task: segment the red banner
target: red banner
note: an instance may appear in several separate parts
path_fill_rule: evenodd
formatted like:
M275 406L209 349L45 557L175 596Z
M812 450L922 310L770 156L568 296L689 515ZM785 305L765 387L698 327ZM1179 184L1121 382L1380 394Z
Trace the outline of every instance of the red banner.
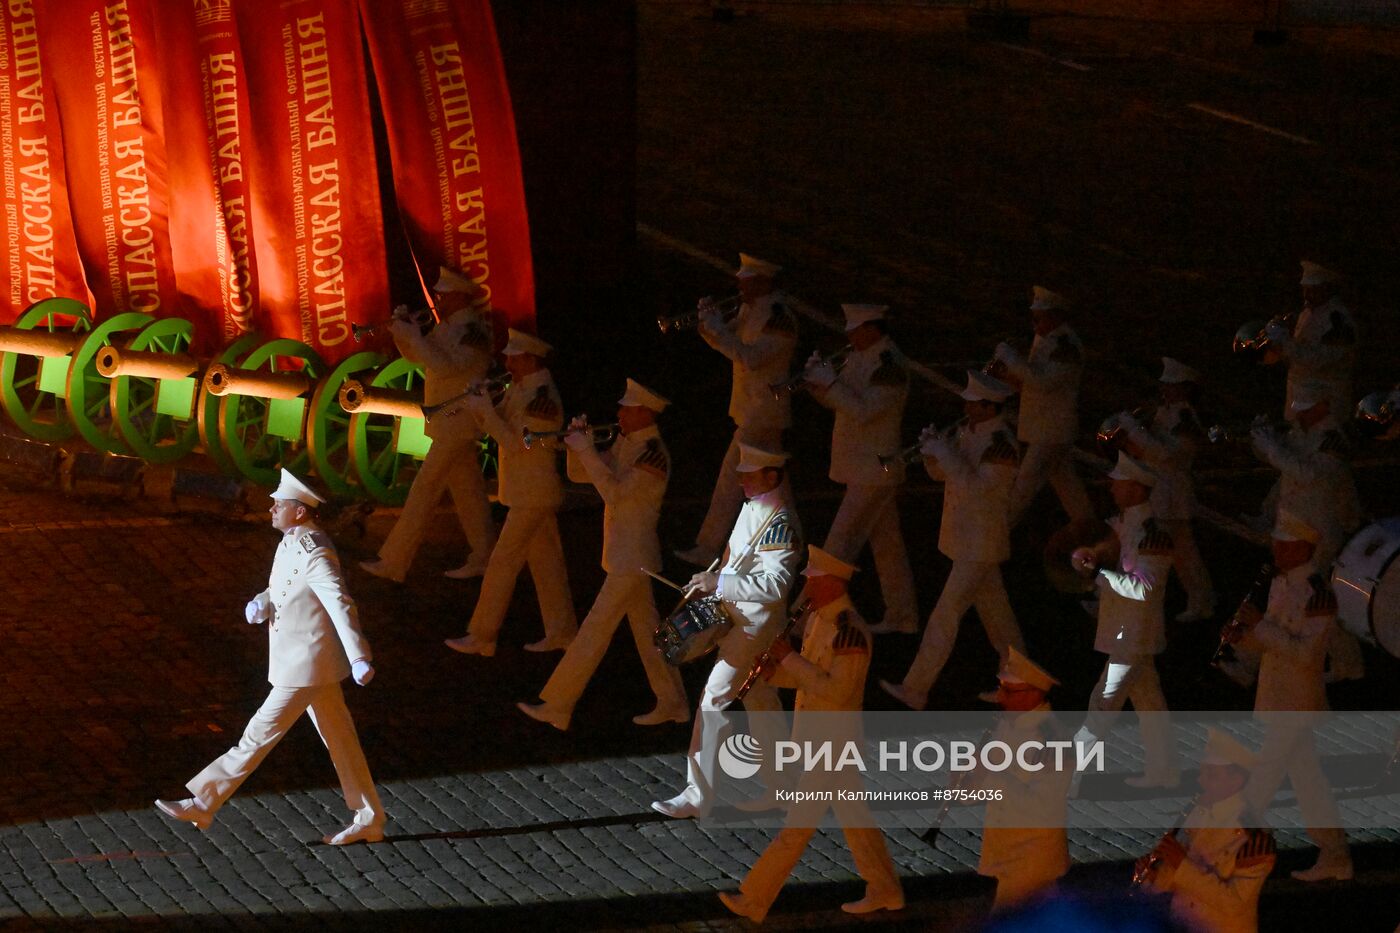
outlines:
M151 5L145 0L46 0L37 7L46 77L51 78L61 118L68 186L78 246L99 318L119 311L139 311L164 317L182 314L173 276L166 219L168 200L160 86Z
M386 122L398 202L411 246L429 286L435 279L439 263L460 270L483 287L482 304L488 303L511 325L534 329L534 287L527 214L513 116L489 0L359 0Z
M161 50L166 139L180 141L168 147L168 169L171 198L169 222L173 268L186 313L196 321L196 349L209 354L255 328L257 293L247 174L242 155L244 129L250 125L247 86L230 0L176 0L166 3L154 27Z
M360 34L352 0L238 0L235 10L248 83L253 131L244 139L244 161L249 171L252 221L258 233L255 244L260 300L273 334L301 339L335 362L355 351L350 325L383 317L388 304L387 273L377 173Z

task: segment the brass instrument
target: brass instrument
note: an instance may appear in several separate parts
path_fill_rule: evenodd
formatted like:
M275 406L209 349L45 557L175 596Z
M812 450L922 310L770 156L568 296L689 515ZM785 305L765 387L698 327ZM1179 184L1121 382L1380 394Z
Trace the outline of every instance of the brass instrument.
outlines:
M1359 432L1369 438L1385 441L1396 440L1400 435L1400 420L1396 416L1400 408L1400 386L1388 392L1382 391L1371 393L1358 402L1354 415L1355 424Z
M696 311L673 317L657 317L657 326L663 334L696 329L700 325L701 313L698 306ZM729 322L736 317L743 301L742 295L736 293L715 303L709 298L701 299L698 305L712 307L721 313L722 321Z
M1246 606L1251 606L1261 613L1265 610L1271 585L1277 571L1273 563L1267 560L1260 569L1239 607L1221 630L1219 643L1210 661L1211 666L1218 666L1230 653L1230 647L1238 642L1253 627L1244 621L1241 615Z
M422 408L424 418L431 419L448 408L445 417L451 417L463 410L458 406L469 398L485 394L496 399L510 387L513 379L508 372L499 376L476 381L462 392L440 403Z
M757 682L771 655L773 645L769 645L757 658L729 704L741 703ZM810 598L802 601L799 605L792 608L784 628L775 640L787 639L792 631L804 623L814 610Z
M807 377L810 370L823 365L831 366L838 374L842 370L849 356L854 350L852 346L848 344L821 358L817 363L804 367L800 373L785 382L770 384L769 389L774 399L781 399L785 395L795 394L806 389L809 385Z
M951 810L957 792L971 772L966 770L957 773L956 779L950 782L939 810L930 828L920 835L920 840L935 848L944 823ZM980 749L991 737L995 729L995 725L987 727L976 742L976 746Z
M431 313L425 309L414 314L409 315L406 305L399 305L393 311L388 319L371 324L352 324L352 335L354 342L359 343L385 332L396 321L408 323L414 323Z
M1163 859L1159 852L1161 844L1168 839L1176 839L1190 814L1198 803L1201 795L1199 793L1189 801L1181 812L1174 826L1168 830L1150 852L1135 863L1131 880L1132 894L1136 894L1147 882Z
M1215 424L1206 429L1206 436L1211 444L1249 442L1253 431L1263 428L1275 433L1284 433L1290 428L1289 424L1265 414L1258 414L1247 424Z
M920 462L923 457L921 451L924 441L922 433L920 439L913 444L892 455L881 455L878 459L882 469L886 472L891 472L897 464L911 465ZM936 433L945 441L951 442L959 430L968 423L968 418L964 416Z
M536 432L525 429L522 433L523 442L527 450L533 448L535 444L542 440L561 440L568 435L578 432L591 434L594 444L601 444L606 443L614 439L620 427L616 422L596 425L586 425L580 428L566 428L554 431L542 432Z
M1003 381L1016 387L1016 380L1010 376L1006 363L994 355L980 367L981 373ZM1017 337L1009 337L1002 342L1013 348L1022 356L1026 355Z
M1117 455L1127 437L1128 430L1124 422L1126 418L1142 426L1149 424L1155 411L1155 405L1142 405L1130 411L1120 412L1110 416L1102 422L1096 434L1096 442L1102 452L1108 456Z
M1266 334L1270 324L1276 324L1291 331L1300 312L1295 311L1275 316L1267 321L1255 319L1247 322L1240 326L1232 341L1232 353L1248 361L1270 363L1275 361L1267 358L1270 351L1277 351Z

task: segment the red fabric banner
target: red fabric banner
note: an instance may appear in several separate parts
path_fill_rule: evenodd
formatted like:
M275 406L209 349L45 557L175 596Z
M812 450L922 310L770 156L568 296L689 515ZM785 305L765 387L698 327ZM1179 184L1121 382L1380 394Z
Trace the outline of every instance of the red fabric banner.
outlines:
M375 157L360 33L353 0L238 0L234 6L246 70L252 131L244 139L244 162L248 169L260 300L273 334L303 340L333 363L355 351L350 326L383 317L389 304L386 261Z
M428 286L435 280L439 263L460 270L483 287L482 304L487 303L512 326L533 329L535 302L528 222L513 116L489 0L359 0L387 127L397 200L409 240Z
M45 76L51 78L62 124L66 172L76 238L99 319L115 312L139 311L163 317L182 314L172 268L167 225L167 194L161 94L151 4L145 0L45 0L37 6Z
M165 136L179 143L168 146L168 170L171 199L169 222L174 273L187 315L197 322L195 349L210 354L266 322L254 322L257 293L247 174L242 157L243 135L250 125L247 84L230 0L177 0L165 3L154 28L161 48L162 91L165 99Z
M37 301L59 296L89 301L88 290L80 274L77 247L70 214L64 168L62 135L51 81L46 81L33 6L30 0L10 0L0 6L0 155L3 159L3 182L0 186L0 228L4 236L5 258L0 270L0 323L12 323L18 313Z

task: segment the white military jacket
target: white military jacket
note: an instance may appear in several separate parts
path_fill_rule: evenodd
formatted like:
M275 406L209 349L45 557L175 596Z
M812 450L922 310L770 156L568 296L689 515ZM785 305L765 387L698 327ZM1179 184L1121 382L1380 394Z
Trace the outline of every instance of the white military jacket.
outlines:
M1327 384L1334 416L1350 412L1352 401L1352 376L1358 342L1358 333L1352 314L1337 296L1333 296L1328 302L1316 308L1304 308L1296 321L1291 339L1281 347L1283 357L1288 363L1285 406L1285 412L1290 413L1295 389L1304 382L1315 381Z
M1364 514L1350 463L1350 445L1334 417L1330 415L1306 429L1295 423L1285 434L1259 432L1251 437L1258 456L1280 472L1278 506L1293 513L1321 532L1334 548L1340 546L1342 536L1362 523Z
M492 333L489 319L483 318L477 310L469 307L458 311L423 335L417 326L398 320L390 322L390 332L403 358L424 368L424 406L440 404L465 392L471 384L484 378L492 363ZM483 429L475 417L464 409L449 415L445 410L426 424L425 431L428 437L479 437Z
M1117 568L1101 568L1096 576L1100 598L1094 650L1118 657L1156 655L1166 650L1164 603L1173 547L1172 537L1156 521L1150 501L1129 508L1108 522L1120 546Z
M1026 443L1073 443L1078 433L1077 400L1083 365L1083 346L1077 335L1066 322L1044 336L1036 335L1028 356L1024 359L1014 352L1003 357L1009 372L1021 381L1018 438Z
M1155 516L1164 520L1189 520L1192 516L1195 503L1191 469L1201 444L1203 432L1194 409L1186 402L1158 406L1150 426L1138 426L1129 430L1128 436L1143 452L1142 459L1157 471L1158 481L1150 494Z
M1180 835L1187 854L1175 869L1160 866L1151 880L1154 887L1172 893L1171 912L1186 928L1214 933L1255 933L1258 928L1258 902L1263 886L1276 861L1276 845L1268 829L1244 827L1245 802L1238 793L1209 807L1197 806L1189 814Z
M591 446L580 450L568 449L568 472L571 480L592 482L604 501L602 568L609 573L638 574L644 569L659 573L662 566L657 524L669 476L669 454L656 425L652 424L638 431L622 435L604 454Z
M778 673L772 680L773 686L797 688L794 711L822 712L862 710L865 684L871 657L871 637L866 624L856 611L847 594L811 613L807 621L799 661L791 655L784 659Z
M751 636L767 635L770 639L782 629L791 587L802 555L801 530L797 517L781 487L744 502L728 541L724 562L719 574L718 595L736 614L735 623Z
M732 323L715 322L714 330L703 324L698 331L703 339L733 362L732 390L728 413L738 427L760 432L778 432L791 426L791 400L787 393L776 399L769 387L773 384L787 381L797 340L796 318L781 294L771 293L752 303L744 303Z
M1328 639L1336 617L1337 603L1330 585L1313 564L1306 564L1276 576L1270 588L1266 611L1251 633L1263 647L1255 699L1255 712L1328 710L1325 688L1324 671Z
M973 426L965 425L959 429L953 444L937 439L925 445L925 466L932 479L946 483L939 539L939 551L951 559L1001 563L1010 557L1008 507L1020 459L1019 446L1000 415Z
M863 350L850 352L835 382L830 387L813 389L813 398L835 412L829 477L835 482L850 485L897 485L904 479L904 464L896 457L901 446L900 428L908 393L909 378L905 358L887 335ZM878 460L882 455L895 456L896 461L887 472Z
M284 534L274 555L268 589L254 598L262 608L259 620L269 623L269 683L279 687L309 687L336 683L349 676L353 660L372 660L372 651L359 626L356 604L346 589L337 552L329 536L311 523L305 523Z
M549 440L538 441L527 449L523 437L525 431L546 432L559 430L563 423L562 402L548 369L540 369L515 383L507 390L498 408L485 408L482 420L486 431L497 441L499 454L498 485L498 500L507 507L536 508L557 508L562 501L562 483L557 460L557 444Z
M990 741L1004 741L1013 753L1011 767L997 773L980 769L969 776L968 788L1001 789L1001 800L987 801L978 873L990 877L1008 876L1043 879L1046 883L1067 873L1070 865L1065 827L1068 789L1073 776L1071 755L1065 759L1066 767L1055 769L1053 752L1042 752L1039 771L1023 768L1014 754L1025 743L1066 739L1051 714L1051 706L1045 702L1031 711L1004 712ZM1034 759L1033 753L1026 752L1028 762Z

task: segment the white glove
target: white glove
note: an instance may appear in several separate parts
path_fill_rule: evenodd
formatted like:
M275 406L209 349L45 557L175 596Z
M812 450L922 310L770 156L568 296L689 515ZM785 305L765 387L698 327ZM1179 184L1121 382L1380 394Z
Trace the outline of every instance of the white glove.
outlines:
M250 624L259 624L266 621L266 617L267 605L262 602L261 597L256 597L245 605L245 619Z
M361 686L365 686L373 679L375 672L370 662L363 659L357 659L352 664L352 676L356 683Z
M1013 362L1019 359L1019 355L1015 349L1009 344L1004 341L997 344L993 355L997 359L1007 363Z
M569 432L564 437L564 442L566 446L575 451L580 451L593 445L592 435L589 431L587 417L577 416L568 425Z
M1125 412L1117 413L1115 423L1117 428L1130 432L1140 429L1140 425L1130 412Z
M707 303L702 301L698 308L698 319L700 327L713 332L721 329L723 321L723 314L711 303Z
M1269 321L1264 328L1264 334L1268 341L1278 346L1282 346L1291 342L1292 336L1289 330L1282 324L1276 321Z
M925 456L937 456L948 448L946 439L935 425L928 425L919 433L920 453Z
M485 413L491 411L493 407L489 394L485 392L476 394L468 395L465 402L465 408L474 415L479 418Z

